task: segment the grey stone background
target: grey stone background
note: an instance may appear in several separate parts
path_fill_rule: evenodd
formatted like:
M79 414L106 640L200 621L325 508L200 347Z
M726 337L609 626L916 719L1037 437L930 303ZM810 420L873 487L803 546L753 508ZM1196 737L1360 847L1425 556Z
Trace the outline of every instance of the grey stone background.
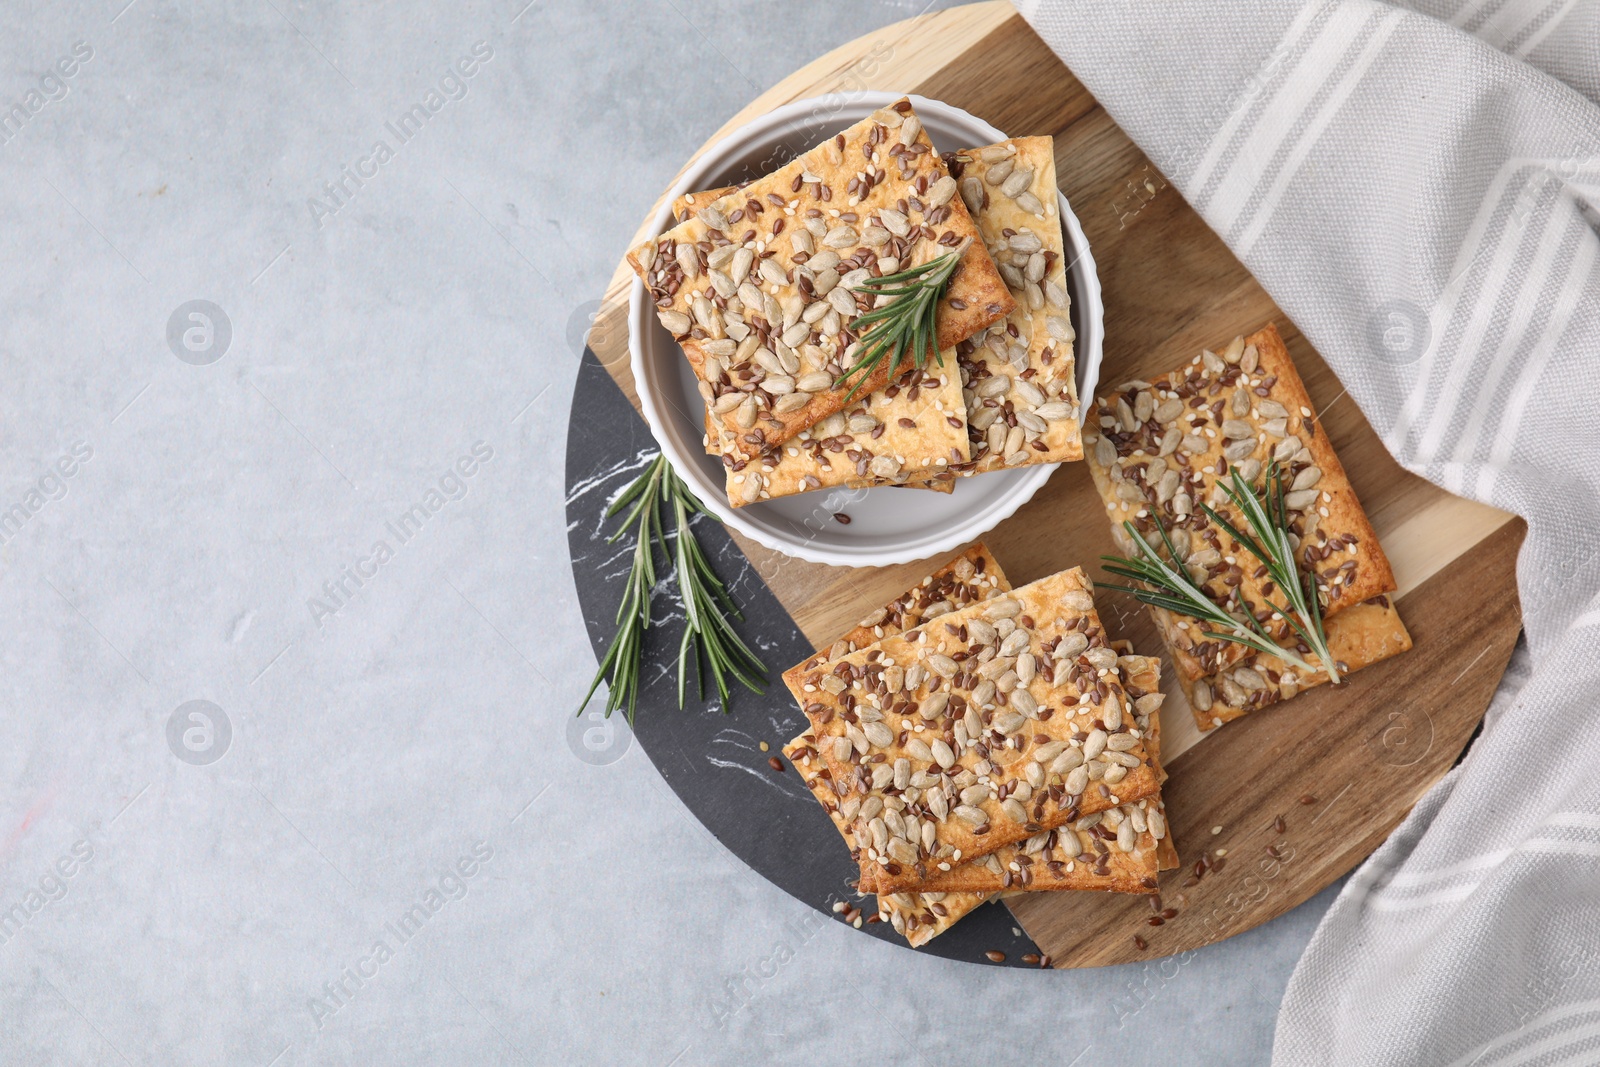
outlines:
M12 4L0 12L0 288L0 727L0 1061L9 1064L678 1064L775 1062L1206 1063L1264 1062L1279 996L1328 894L1264 928L1178 960L1082 973L1013 972L949 963L872 941L813 912L749 872L691 819L625 732L569 719L593 666L568 566L561 461L577 363L569 326L600 293L640 216L686 155L750 97L829 48L922 8L893 0L779 6L731 0L340 5L274 0ZM437 107L405 138L388 127L433 90Z

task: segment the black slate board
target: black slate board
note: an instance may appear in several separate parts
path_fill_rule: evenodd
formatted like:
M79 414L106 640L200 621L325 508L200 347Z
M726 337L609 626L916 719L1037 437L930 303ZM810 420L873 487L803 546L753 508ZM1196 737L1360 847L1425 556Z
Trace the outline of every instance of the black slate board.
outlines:
M840 836L779 750L806 725L779 678L783 670L812 654L810 644L721 525L710 517L697 520L696 534L745 615L740 632L768 666L769 682L763 695L737 690L727 715L715 701L695 701L691 678L687 708L676 707L676 654L682 631L675 595L657 596L633 733L666 782L716 839L763 877L840 923L831 906L838 900L875 905L857 900L852 884L859 872ZM584 418L569 417L566 474L568 537L576 588L597 660L610 642L633 544L626 538L611 546L605 540L616 528L602 519L607 506L658 450L649 429L588 348L584 348L572 409ZM987 965L986 951L1004 951L1007 965L1022 966L1020 956L1039 951L1002 904L982 906L918 952ZM911 950L887 923L865 924L860 932ZM766 761L776 754L786 770L776 773Z

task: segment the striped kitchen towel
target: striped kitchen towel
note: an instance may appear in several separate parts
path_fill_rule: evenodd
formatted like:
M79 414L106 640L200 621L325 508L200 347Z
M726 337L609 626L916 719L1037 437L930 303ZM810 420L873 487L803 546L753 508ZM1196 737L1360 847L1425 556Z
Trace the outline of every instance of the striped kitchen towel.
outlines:
M1474 749L1352 879L1326 916L1292 978L1279 1016L1274 1059L1281 1064L1555 1065L1600 1063L1600 422L1600 4L1593 0L1377 0L1103 2L1019 0L1025 17L1256 276L1330 364L1401 464L1450 490L1522 515L1529 527L1517 570L1526 636Z

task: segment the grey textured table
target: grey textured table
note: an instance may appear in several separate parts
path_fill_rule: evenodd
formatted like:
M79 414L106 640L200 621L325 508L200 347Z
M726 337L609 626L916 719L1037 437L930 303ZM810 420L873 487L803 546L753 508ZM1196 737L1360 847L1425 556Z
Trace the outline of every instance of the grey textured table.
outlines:
M849 1051L870 1062L1125 1063L1265 1061L1278 997L1329 893L1275 923L1183 959L1092 973L990 970L917 955L819 918L729 856L682 807L620 725L591 733L569 715L593 668L569 569L562 466L581 326L643 211L692 149L751 96L830 47L920 8L887 0L803 6L794 32L758 3L318 5L273 0L224 6L115 0L6 10L0 42L3 328L0 367L0 722L0 1061L8 1064L669 1063L808 1062Z

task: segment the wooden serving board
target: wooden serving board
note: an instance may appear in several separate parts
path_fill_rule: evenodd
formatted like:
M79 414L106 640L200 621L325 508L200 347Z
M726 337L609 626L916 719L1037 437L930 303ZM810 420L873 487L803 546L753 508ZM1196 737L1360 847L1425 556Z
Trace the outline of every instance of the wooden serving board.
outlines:
M1458 758L1488 706L1520 631L1514 564L1524 528L1512 515L1455 497L1398 467L1323 361L1248 272L1011 7L999 0L922 16L878 31L824 56L757 98L706 143L780 104L809 96L876 90L916 93L962 107L1012 135L1053 135L1058 181L1087 233L1104 290L1106 339L1102 383L1156 373L1275 321L1395 569L1399 609L1415 640L1415 651L1203 736L1171 679L1162 721L1169 816L1184 867L1162 879L1163 902L1180 913L1160 927L1147 926L1148 900L1096 894L1038 893L1007 902L1027 932L1057 966L1092 966L1174 954L1247 930L1301 903L1363 860ZM1017 585L1077 564L1096 574L1099 555L1114 550L1104 511L1085 466L1067 463L1023 510L984 538ZM868 570L832 568L788 559L734 535L771 591L814 645L823 647L872 607L887 601L927 573L927 563ZM633 273L621 262L597 314L589 346L636 408L624 319ZM1101 613L1111 633L1148 652L1162 647L1148 615L1126 597L1101 593ZM1204 855L1222 860L1196 882L1193 866Z

